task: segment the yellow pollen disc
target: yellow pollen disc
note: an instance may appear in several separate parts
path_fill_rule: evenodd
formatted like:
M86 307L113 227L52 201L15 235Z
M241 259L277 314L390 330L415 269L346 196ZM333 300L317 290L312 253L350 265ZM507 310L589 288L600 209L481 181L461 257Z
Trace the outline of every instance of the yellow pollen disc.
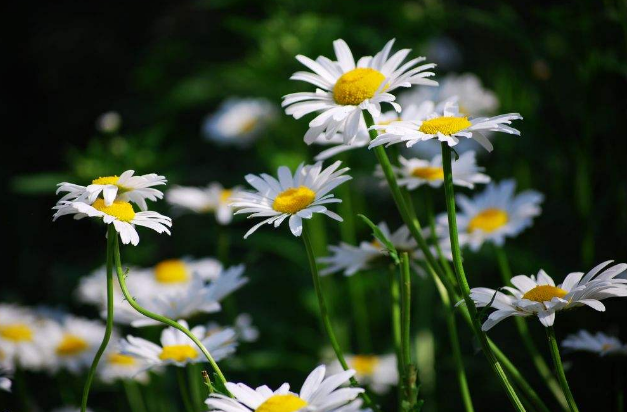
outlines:
M185 264L182 260L174 259L170 259L161 262L154 267L154 275L156 280L161 283L181 283L189 281L189 273Z
M424 121L423 121L419 129L420 132L427 134L434 134L440 133L449 136L458 132L471 126L471 122L465 117L439 117Z
M359 374L368 376L373 374L377 365L379 360L376 356L368 355L355 355L351 363L352 368Z
M377 70L369 68L356 68L342 75L337 81L333 89L333 95L335 102L341 105L358 105L367 99L372 98L379 87L386 77Z
M160 355L159 354L159 359L164 360L173 360L177 362L183 362L189 359L194 359L198 357L198 353L195 348L189 345L172 345L170 346L164 346Z
M133 357L128 355L124 355L119 353L116 353L109 355L108 359L109 363L114 364L112 365L128 366L132 366L136 363L136 359Z
M230 189L223 189L220 195L220 203L225 203L229 200L233 193L234 192Z
M613 348L615 346L609 343L605 343L607 344L603 344L601 348L603 351L607 351Z
M284 395L273 395L256 408L254 412L294 412L306 407L308 403L296 395L290 394L286 394Z
M273 210L283 213L294 214L310 205L314 200L316 195L314 191L304 186L299 186L301 187L287 189L279 194L275 199L272 206Z
M481 230L487 233L490 233L505 225L508 221L508 214L503 210L496 208L488 208L475 215L468 224L468 232L472 232L476 230Z
M522 298L534 301L539 302L551 301L552 298L557 297L561 298L565 296L568 292L560 288L554 286L548 285L539 285L530 290L524 294Z
M412 170L411 174L415 177L431 181L436 180L444 180L444 175L443 168L439 167L417 167Z
M80 337L72 334L68 334L63 337L61 342L56 349L56 353L61 356L69 356L76 355L88 349L89 345L87 341Z
M249 133L254 130L258 122L257 119L253 118L243 123L240 129L240 133L245 134L245 133Z
M95 209L114 217L121 221L130 222L134 219L135 215L132 205L128 202L116 200L109 206L106 206L103 199L99 198L92 205Z
M33 341L33 332L31 328L24 324L16 323L18 324L12 324L0 326L0 335L2 338L16 342L27 341Z
M92 184L99 185L116 185L119 179L120 178L116 175L112 176L102 177L92 180Z

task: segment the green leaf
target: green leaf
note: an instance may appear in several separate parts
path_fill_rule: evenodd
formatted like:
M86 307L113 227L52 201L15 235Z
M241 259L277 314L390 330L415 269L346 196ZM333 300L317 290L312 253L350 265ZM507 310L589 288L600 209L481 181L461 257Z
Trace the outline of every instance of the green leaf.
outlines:
M400 260L397 251L394 246L391 242L375 224L363 214L357 214L373 231L373 235L386 249L390 257L396 265L400 264Z

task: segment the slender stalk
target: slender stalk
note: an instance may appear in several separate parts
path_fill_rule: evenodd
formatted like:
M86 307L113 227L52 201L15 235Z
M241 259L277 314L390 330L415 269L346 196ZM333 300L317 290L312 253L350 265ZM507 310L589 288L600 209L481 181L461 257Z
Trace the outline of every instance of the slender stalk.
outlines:
M400 273L401 283L401 355L403 370L403 400L402 405L407 405L404 410L412 411L416 408L419 386L417 371L411 360L410 318L411 312L411 286L409 262L409 256L407 252L403 252L401 256Z
M113 286L113 258L112 256L114 239L117 239L117 233L113 225L108 225L107 238L106 267L107 308L107 315L105 333L103 339L90 367L84 387L82 395L81 406L81 412L85 412L87 408L88 397L91 385L100 360L109 342L112 333L113 325L113 301L114 297Z
M187 390L187 383L185 377L184 369L180 367L176 367L177 379L181 395L182 400L186 411L189 412L195 412L195 409L192 404L189 394Z
M138 387L136 382L132 380L124 380L123 384L125 392L130 408L132 412L145 412L147 411L142 398L141 392Z
M501 365L494 355L488 342L486 334L482 331L480 322L477 315L477 310L474 302L470 296L470 288L464 271L458 237L456 217L456 209L452 176L451 150L446 142L441 142L444 174L444 184L451 245L454 265L457 281L461 289L462 295L466 305L470 313L473 326L473 330L481 345L483 352L511 402L517 411L524 411L525 409L508 379Z
M344 356L343 352L338 342L333 329L320 282L320 277L318 272L316 260L309 233L308 222L303 222L302 238L308 258L314 286L315 292L317 296L320 312L321 319L328 337L338 360L344 370L348 370L349 368ZM365 391L360 395L367 405L373 408L375 411L380 412L378 406L374 403ZM352 386L358 387L360 386L356 379L351 377L350 382Z
M128 303L138 312L147 317L172 327L182 332L194 342L204 355L223 384L226 384L226 379L215 361L209 352L196 336L187 329L175 321L147 310L138 304L134 298L130 293L126 284L126 274L122 267L119 246L119 239L116 232L114 234L114 249L113 253L118 280L123 294Z
M202 376L200 370L199 365L194 364L187 365L188 378L188 382L190 389L191 400L193 405L195 409L202 403L201 390L202 380Z
M568 404L564 395L555 377L552 373L548 365L540 353L532 338L525 319L518 317L514 317L515 324L522 341L532 360L538 372L558 402L564 410L568 411ZM502 279L505 285L511 285L512 273L507 256L502 247L496 246L494 248Z
M557 377L566 398L571 411L575 412L579 411L569 387L563 367L553 325L546 328L548 342Z
M398 278L393 266L392 264L389 273L390 286L391 308L391 320L393 340L397 364L398 375L403 376L404 371L401 344L401 318L400 295L400 291ZM400 391L398 396L401 396ZM399 399L399 405L400 403L400 397Z

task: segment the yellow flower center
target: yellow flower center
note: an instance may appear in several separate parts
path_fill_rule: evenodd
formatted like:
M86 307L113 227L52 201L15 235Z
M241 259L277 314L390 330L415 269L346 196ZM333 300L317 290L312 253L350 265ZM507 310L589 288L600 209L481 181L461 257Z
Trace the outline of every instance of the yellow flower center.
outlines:
M449 136L458 132L471 126L471 122L465 117L439 117L424 121L423 121L419 129L420 132L427 134L435 134L440 133Z
M225 203L229 200L233 193L233 190L229 189L223 189L220 195L220 203Z
M439 167L417 167L411 171L412 176L430 181L437 180L444 180L444 175L443 168Z
M290 394L286 394L284 395L274 395L257 407L254 412L294 412L306 407L308 403L296 395Z
M368 376L373 374L377 365L379 361L378 357L370 355L355 355L351 363L352 368L359 374Z
M189 359L194 359L198 357L198 353L195 348L189 345L172 345L170 346L164 346L160 355L159 354L159 359L164 360L173 360L177 362L183 362Z
M63 338L61 342L56 349L56 353L61 356L70 356L77 355L89 348L88 342L82 338L78 336L70 334L66 334Z
M99 185L117 185L118 179L120 178L116 175L112 176L100 177L99 178L92 180L92 184Z
M614 345L613 345L609 343L604 343L606 344L603 344L601 348L603 351L607 351L613 349Z
M280 193L275 199L272 206L273 210L283 213L294 214L310 205L314 200L316 195L314 191L305 186L301 186L297 188L290 188Z
M170 259L161 262L154 267L154 274L155 278L158 282L167 284L174 283L183 283L188 281L190 276L186 266L182 260L176 259Z
M560 288L554 286L548 285L539 285L530 290L524 294L522 298L525 299L534 301L539 302L551 301L552 298L557 297L561 298L565 296L568 292Z
M136 361L137 360L133 357L128 355L124 355L119 353L116 353L109 355L108 359L109 363L114 364L112 365L127 366L131 366L135 365Z
M116 200L109 206L106 206L103 199L99 198L92 205L95 209L102 212L106 214L114 217L121 221L127 222L131 222L135 217L135 213L132 206L129 202Z
M342 75L337 81L333 89L333 95L335 102L341 105L358 105L367 99L372 98L381 84L385 80L385 76L377 70L369 68L356 68Z
M475 215L468 224L468 232L470 233L476 230L481 230L487 233L490 233L505 225L508 221L508 214L503 210L496 208L488 208Z
M243 123L240 129L240 133L242 134L249 133L254 130L258 122L256 118L253 118Z
M0 326L0 335L2 338L16 342L31 341L33 340L33 333L32 329L28 326L20 323L19 323Z

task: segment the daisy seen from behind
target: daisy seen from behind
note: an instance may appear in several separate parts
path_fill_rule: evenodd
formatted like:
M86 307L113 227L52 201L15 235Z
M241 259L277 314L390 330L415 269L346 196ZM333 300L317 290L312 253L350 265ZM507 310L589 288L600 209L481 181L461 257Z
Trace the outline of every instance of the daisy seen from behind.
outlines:
M618 338L606 334L602 332L598 332L593 334L585 330L580 330L579 332L567 336L562 342L562 348L574 351L582 351L594 353L600 356L617 355L627 355L627 344L622 343Z
M207 399L206 403L211 410L223 412L295 412L301 410L312 410L318 412L325 412L334 410L348 404L364 391L360 388L348 387L340 387L348 382L355 373L353 369L326 376L326 368L323 364L312 371L307 378L298 393L290 391L290 385L285 383L274 391L267 386L261 386L254 389L242 383L235 383L229 382L225 385L234 398L230 398L220 394L213 394Z
M513 287L507 286L501 288L504 292L482 287L471 289L470 296L478 307L484 307L488 306L495 309L484 323L482 328L485 332L508 317L515 316L526 317L535 315L546 328L554 325L556 312L585 305L597 311L605 312L605 306L600 301L612 297L627 297L627 280L615 278L627 269L627 264L618 264L608 267L613 261L606 261L596 266L584 276L583 272L575 272L568 275L562 284L556 285L552 278L541 269L536 276L519 275L510 279Z
M320 56L314 60L301 55L295 57L312 72L300 71L293 74L290 79L307 82L317 87L316 91L295 93L284 96L282 104L287 114L297 119L316 111L317 115L309 124L309 128L304 137L305 143L310 144L323 132L326 138L332 138L337 131L343 131L344 143L350 143L357 136L362 119L361 110L366 110L376 119L381 113L381 103L390 103L398 113L402 108L393 101L397 98L391 93L400 87L408 88L414 85L423 85L436 86L437 82L429 78L435 73L426 71L436 66L432 64L415 65L425 60L423 56L402 63L412 50L404 49L389 56L395 40L390 40L375 57L367 56L360 58L356 63L348 44L339 38L333 44L337 61L333 61L326 57Z
M289 227L294 236L300 236L303 229L302 219L311 219L314 213L322 213L335 220L342 221L340 216L326 208L325 204L336 203L341 203L341 199L336 198L330 192L341 184L351 179L346 173L350 168L339 168L342 162L338 161L324 169L321 162L311 165L299 165L293 175L287 167L283 166L278 169L278 180L266 174L258 176L250 174L245 177L247 181L257 192L242 192L232 200L232 206L238 209L236 214L249 214L248 218L261 217L265 219L251 228L244 236L245 239L264 224L272 224L276 229L284 220L289 218Z

